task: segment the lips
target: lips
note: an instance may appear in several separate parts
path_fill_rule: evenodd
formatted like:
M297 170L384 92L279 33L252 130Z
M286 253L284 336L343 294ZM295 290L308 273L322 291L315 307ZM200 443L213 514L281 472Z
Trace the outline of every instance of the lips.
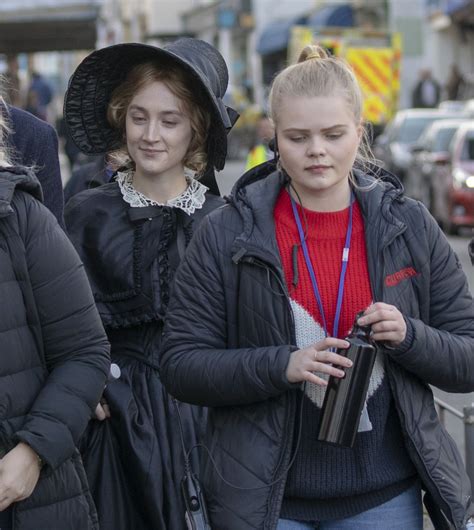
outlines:
M313 165L305 168L307 170L320 170L329 169L330 167L331 166L323 165Z
M141 148L140 151L144 153L149 155L153 155L158 154L163 152L165 151L159 150L145 149Z

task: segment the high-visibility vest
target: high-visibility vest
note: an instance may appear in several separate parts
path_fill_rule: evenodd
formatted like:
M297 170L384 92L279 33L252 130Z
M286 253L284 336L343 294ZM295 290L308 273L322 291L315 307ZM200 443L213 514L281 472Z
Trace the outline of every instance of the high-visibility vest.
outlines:
M247 158L246 167L246 171L254 167L267 161L268 159L268 152L266 146L261 143L250 150Z

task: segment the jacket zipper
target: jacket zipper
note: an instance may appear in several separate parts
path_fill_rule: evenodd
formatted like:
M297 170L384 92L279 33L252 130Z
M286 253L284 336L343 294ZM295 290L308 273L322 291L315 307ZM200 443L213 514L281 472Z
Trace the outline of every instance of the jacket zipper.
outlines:
M276 279L285 298L287 306L287 324L292 344L296 344L294 315L290 304L288 291L285 284L276 270L270 264L252 256L244 256L245 252L242 255L239 250L238 260L246 263L260 267L269 272ZM294 412L294 400L291 396L287 396L287 402L291 401L286 408L285 429L287 434L286 438L283 442L278 462L273 475L272 482L274 481L281 469L288 465L291 457L291 450L294 434ZM269 500L269 514L264 522L264 528L272 530L276 528L279 511L279 501L284 491L285 483L283 476L280 482L270 487ZM278 511L274 522L276 512Z

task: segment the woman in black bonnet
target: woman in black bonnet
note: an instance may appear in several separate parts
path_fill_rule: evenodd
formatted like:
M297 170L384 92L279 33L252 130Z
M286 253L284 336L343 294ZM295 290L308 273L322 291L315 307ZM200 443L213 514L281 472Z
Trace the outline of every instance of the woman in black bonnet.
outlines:
M174 402L162 386L157 367L163 324L171 292L171 280L193 232L205 215L222 204L213 171L223 169L226 153L226 135L238 116L222 102L228 81L226 63L214 47L198 39L181 39L163 48L139 44L121 44L95 51L84 60L73 74L65 100L65 120L73 138L81 150L89 154L107 152L118 169L114 182L77 194L67 203L66 222L69 234L85 265L103 323L111 343L113 360L121 369L121 376L108 384L97 417L105 421L92 421L84 441L82 451L87 474L103 530L181 530L186 528L180 486L184 471L180 422L184 435L184 444L187 450L199 441L201 431L205 426L205 410ZM191 453L193 470L197 472L197 454Z

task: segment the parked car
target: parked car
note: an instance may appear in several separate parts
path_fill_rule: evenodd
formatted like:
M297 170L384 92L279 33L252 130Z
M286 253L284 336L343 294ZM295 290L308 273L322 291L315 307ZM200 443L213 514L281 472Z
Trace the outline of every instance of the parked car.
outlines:
M441 119L433 122L425 128L418 141L412 146L411 151L413 156L412 161L406 173L405 186L406 194L423 202L438 220L442 222L443 216L439 210L445 208L445 167L450 161L449 147L452 139L459 126L466 122L466 119Z
M404 182L407 170L412 162L413 156L411 150L411 146L416 143L425 128L435 120L452 118L456 118L460 116L461 112L449 112L438 109L405 109L397 112L394 118L386 127L383 133L375 139L373 150L375 157L380 160L384 168L398 176L402 182Z
M455 112L463 112L465 109L465 101L457 100L445 100L441 102L440 102L438 106L439 109L442 110L450 112L452 111Z
M448 183L448 213L447 228L449 232L455 234L462 227L474 227L474 120L469 120L468 122L460 126L454 136L450 145L450 162L447 175Z

